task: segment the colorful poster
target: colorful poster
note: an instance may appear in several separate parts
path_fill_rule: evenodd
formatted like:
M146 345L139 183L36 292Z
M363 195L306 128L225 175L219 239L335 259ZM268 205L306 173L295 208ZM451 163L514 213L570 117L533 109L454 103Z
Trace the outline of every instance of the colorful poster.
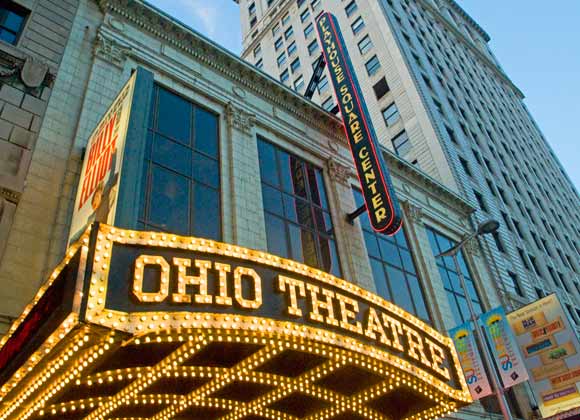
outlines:
M492 389L486 374L477 345L475 340L471 322L467 322L449 331L449 333L453 341L458 354L459 360L470 392L473 399L477 400L488 395L492 394Z
M530 373L529 382L535 394L541 414L545 418L566 412L580 406L580 356L578 352L580 344L576 334L556 295L552 294L507 315L508 321L516 336L517 342L524 357L524 362Z
M514 336L507 321L504 309L499 307L481 315L479 320L483 326L488 342L492 350L492 356L500 376L504 389L509 388L524 381L528 380L528 373L524 364L523 359Z
M96 221L113 224L114 220L120 173L123 159L123 154L131 107L136 75L136 71L126 84L89 137L86 149L77 192L69 235L69 242L74 241L85 229L88 224Z

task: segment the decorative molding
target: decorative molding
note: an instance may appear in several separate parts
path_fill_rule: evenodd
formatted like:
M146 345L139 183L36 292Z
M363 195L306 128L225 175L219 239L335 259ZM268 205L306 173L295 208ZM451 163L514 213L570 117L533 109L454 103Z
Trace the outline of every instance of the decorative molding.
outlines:
M417 206L406 200L407 201L401 201L401 204L406 215L409 221L414 224L419 224L422 220L424 215L422 207Z
M333 138L346 145L346 139L343 133L340 119L327 113L293 91L251 65L187 27L138 0L96 0L104 14L113 13L170 45L181 50L203 64L216 70L233 80L247 91L252 91L291 113L308 124L319 129L327 136Z
M480 256L480 247L478 242L476 238L472 238L472 239L466 242L463 248L467 253L473 256Z
M104 35L102 31L98 31L95 41L95 55L112 64L122 68L126 59L130 54L131 50L130 47L121 44L117 41Z
M228 125L247 134L251 134L252 128L254 127L256 120L256 116L253 114L246 111L239 107L235 106L232 102L228 102L225 108Z
M0 46L0 82L8 84L36 97L40 97L44 87L52 87L55 79L55 75L50 73L48 64L38 59L23 54L19 51L13 51L13 53L3 46Z
M332 158L330 158L326 161L326 165L330 178L346 186L350 186L350 179L353 175L351 168L350 168L339 163Z

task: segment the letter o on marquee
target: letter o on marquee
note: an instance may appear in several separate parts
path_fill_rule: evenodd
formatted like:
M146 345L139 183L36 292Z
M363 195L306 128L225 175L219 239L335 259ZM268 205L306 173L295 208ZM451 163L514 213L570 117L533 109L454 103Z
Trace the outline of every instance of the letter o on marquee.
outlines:
M261 278L256 272L256 271L250 268L241 267L237 267L234 271L234 297L236 301L242 308L253 309L259 308L262 304L262 297ZM254 294L254 300L244 298L243 293L242 280L244 276L253 282Z
M163 256L155 256L141 255L136 259L133 280L133 293L140 302L161 302L167 298L169 294L169 280L170 266ZM161 273L159 290L156 292L143 292L143 279L145 266L159 266Z

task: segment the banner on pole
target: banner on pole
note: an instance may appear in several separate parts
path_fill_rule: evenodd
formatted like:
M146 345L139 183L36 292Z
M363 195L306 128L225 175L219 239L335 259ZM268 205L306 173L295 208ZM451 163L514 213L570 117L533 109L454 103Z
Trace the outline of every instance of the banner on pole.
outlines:
M518 345L507 321L505 312L502 307L498 307L481 315L480 320L483 326L489 344L492 350L492 355L503 385L504 389L509 388L524 381L528 380L528 373L523 362L523 358L519 350Z
M473 399L476 400L492 394L492 389L484 368L481 358L474 336L471 322L467 322L450 330L449 333L454 343L465 378L470 392Z
M544 418L557 415L576 408L580 406L580 357L579 352L580 344L574 329L571 325L565 312L556 295L553 294L508 314L507 319L516 336L516 339L524 357L524 362L531 374L529 380L531 387L535 394L540 412Z

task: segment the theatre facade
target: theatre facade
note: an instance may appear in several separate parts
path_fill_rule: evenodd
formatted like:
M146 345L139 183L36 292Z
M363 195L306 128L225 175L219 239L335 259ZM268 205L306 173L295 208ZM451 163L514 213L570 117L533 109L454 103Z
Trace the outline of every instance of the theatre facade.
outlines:
M353 221L348 217L363 201L341 120L170 17L139 1L87 0L80 3L62 63L75 69L57 74L39 141L55 131L63 133L56 147L70 151L60 155L59 205L44 208L45 223L54 223L43 258L34 257L23 272L36 270L41 286L36 296L20 296L22 312L0 341L0 420L7 419L420 419L435 418L461 409L462 417L479 416L483 407L472 403L456 354L446 331L468 319L465 291L460 288L453 262L434 257L470 230L471 205L406 161L383 151L403 213L403 227L393 237L374 232L365 213ZM479 312L500 305L492 283L493 268L483 265L484 248L473 242L459 258L471 301ZM8 245L25 248L27 238L11 233ZM26 284L33 280L13 269L10 282ZM7 287L6 268L0 266L0 286ZM75 116L67 121L56 118L57 110ZM26 217L26 202L17 209Z

